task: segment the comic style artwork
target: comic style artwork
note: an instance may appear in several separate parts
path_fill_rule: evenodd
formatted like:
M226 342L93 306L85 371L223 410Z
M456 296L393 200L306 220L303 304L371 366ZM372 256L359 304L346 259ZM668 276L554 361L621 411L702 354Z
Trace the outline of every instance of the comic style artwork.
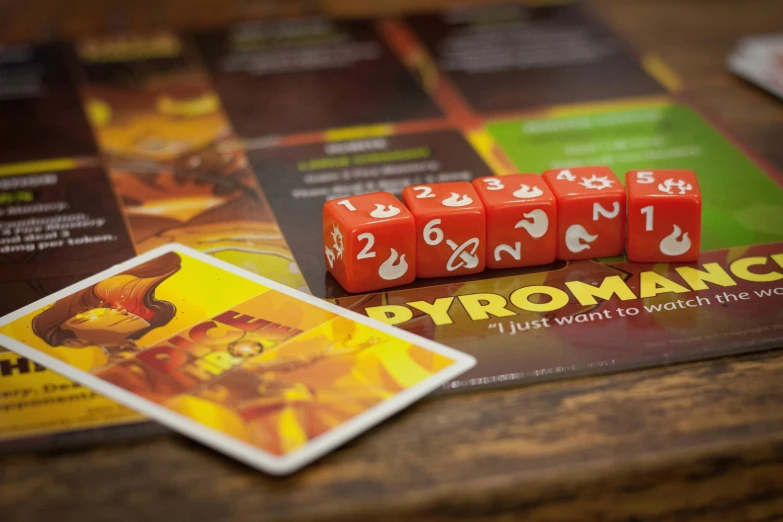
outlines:
M97 38L80 42L76 49L87 81L83 87L85 108L109 167L109 174L133 236L137 252L141 253L166 243L179 242L295 288L306 289L295 261L246 159L243 145L236 136L206 73L190 55L182 38L163 32L141 37Z
M101 274L7 317L0 329L0 341L38 361L158 420L220 449L239 442L246 451L243 460L273 473L293 471L439 386L476 363L471 357L421 338L392 329L267 280L180 245L165 246Z

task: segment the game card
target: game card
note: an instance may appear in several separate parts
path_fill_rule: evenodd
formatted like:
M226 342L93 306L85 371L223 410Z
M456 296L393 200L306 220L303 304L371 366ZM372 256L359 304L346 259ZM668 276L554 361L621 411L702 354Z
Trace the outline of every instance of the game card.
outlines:
M288 474L319 457L471 368L476 361L470 356L324 302L181 245L173 244L160 247L109 269L10 314L0 319L0 345L24 356L249 465L272 474Z

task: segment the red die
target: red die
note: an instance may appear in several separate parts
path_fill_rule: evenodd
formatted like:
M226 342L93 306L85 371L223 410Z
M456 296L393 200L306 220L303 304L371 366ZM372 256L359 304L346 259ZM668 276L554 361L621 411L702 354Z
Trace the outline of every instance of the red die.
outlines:
M403 188L402 198L414 216L416 221L417 277L437 277L478 273L485 269L485 209L478 195L469 182L452 182L411 186Z
M698 260L700 251L701 211L701 196L696 175L692 171L682 170L654 170L652 171L631 171L626 174L626 181L628 189L628 232L627 257L631 262L689 262Z
M415 224L413 216L395 196L386 192L379 192L350 197L326 202L323 209L323 227L324 257L327 268L341 285L349 292L357 293L411 283L415 278L416 255Z
M556 196L558 209L558 245L557 258L563 260L585 259L619 255L623 253L625 238L626 194L622 184L609 167L595 166L545 171L543 176Z
M473 184L485 206L487 227L486 250L488 268L509 268L548 264L555 261L557 246L557 206L555 197L548 185L538 174L520 174L500 177L493 176L475 179Z

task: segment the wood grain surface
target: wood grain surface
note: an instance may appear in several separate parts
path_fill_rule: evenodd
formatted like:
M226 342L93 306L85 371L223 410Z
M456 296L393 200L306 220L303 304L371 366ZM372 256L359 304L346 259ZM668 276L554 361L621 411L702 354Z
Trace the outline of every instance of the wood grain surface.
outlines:
M0 459L0 521L231 520L371 520L375 522L406 520L746 521L783 520L783 353L773 352L524 387L426 399L289 479L270 478L174 434L65 452L11 455ZM595 0L591 6L637 49L657 53L684 82L683 96L712 115L765 159L783 170L783 106L768 95L734 77L725 70L725 57L740 36L783 29L783 2L768 0L723 1ZM22 22L9 22L8 16L22 11L18 4L0 3L0 31L24 38L100 32L110 29L110 4L78 1L54 23L38 12L61 4L45 2ZM183 26L218 24L248 13L261 16L274 8L259 2L218 14L214 2L167 2L153 21L138 15L141 3L127 11L136 22L114 21L122 30L167 23ZM372 3L336 0L307 6L344 14L369 14ZM377 10L422 9L447 2L404 0L373 7Z

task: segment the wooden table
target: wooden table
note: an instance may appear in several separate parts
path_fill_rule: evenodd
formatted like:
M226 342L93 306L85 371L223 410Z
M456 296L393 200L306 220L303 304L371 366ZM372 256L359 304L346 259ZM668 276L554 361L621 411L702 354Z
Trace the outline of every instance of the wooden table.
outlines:
M174 434L69 452L13 455L0 460L0 520L293 520L440 520L467 519L688 521L707 520L780 520L783 516L783 352L757 354L564 382L427 399L291 478L272 479ZM686 97L715 116L765 158L783 170L783 104L728 74L723 60L738 38L746 34L783 30L783 1L595 0L591 6L637 48L658 53L684 81ZM0 28L21 36L51 36L98 32L114 26L131 29L173 21L182 26L225 23L239 14L270 8L261 2L223 11L204 1L169 3L153 21L137 14L152 2L127 9L130 22L110 18L111 5L83 2L59 11L65 17L56 25L38 12L58 8L54 2L26 15L24 24L8 22L24 5L0 3ZM359 1L324 1L332 12L365 14L379 9ZM383 11L430 7L446 1L405 0L383 5Z

